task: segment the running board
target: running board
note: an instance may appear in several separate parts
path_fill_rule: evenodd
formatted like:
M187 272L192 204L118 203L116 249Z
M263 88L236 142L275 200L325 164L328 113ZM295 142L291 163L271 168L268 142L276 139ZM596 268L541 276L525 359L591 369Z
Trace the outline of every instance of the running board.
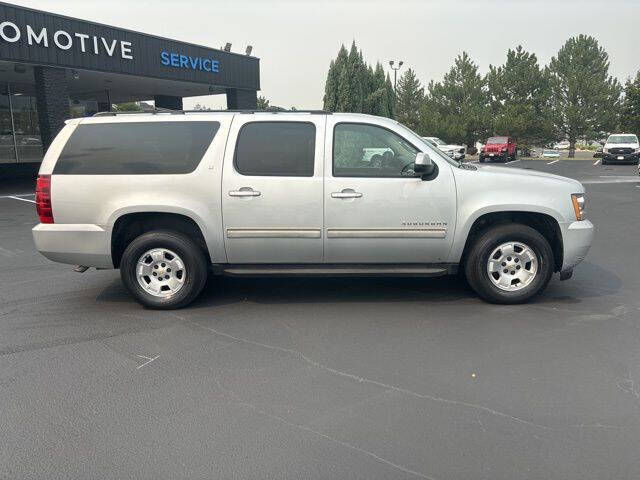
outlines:
M457 270L457 266L451 265L425 266L417 265L375 265L367 266L337 265L333 266L297 265L293 266L285 265L217 265L213 267L215 273L231 276L304 276L308 277L319 276L382 276L437 277L453 273Z

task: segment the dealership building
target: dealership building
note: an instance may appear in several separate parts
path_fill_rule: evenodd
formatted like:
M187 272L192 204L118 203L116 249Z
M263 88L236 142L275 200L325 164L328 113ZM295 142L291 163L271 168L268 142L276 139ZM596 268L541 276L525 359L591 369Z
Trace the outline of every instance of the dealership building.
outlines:
M97 112L110 110L113 104L135 101L154 101L157 108L181 110L184 97L208 95L226 95L228 109L256 109L257 93L260 87L259 59L250 55L230 52L230 43L222 49L215 49L22 7L0 2L0 164L34 162L42 161L43 152L68 118L92 115Z

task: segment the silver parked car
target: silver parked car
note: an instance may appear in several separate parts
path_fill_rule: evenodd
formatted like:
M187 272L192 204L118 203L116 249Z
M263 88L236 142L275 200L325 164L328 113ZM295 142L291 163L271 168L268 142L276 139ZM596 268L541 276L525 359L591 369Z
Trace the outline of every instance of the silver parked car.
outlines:
M500 303L522 303L543 289L555 271L565 280L589 251L594 227L585 217L585 188L577 181L549 174L499 167L466 165L454 160L402 125L390 119L358 114L331 114L323 112L178 112L174 113L106 114L68 121L47 152L38 175L36 202L41 223L32 230L37 249L50 260L79 265L78 272L90 267L119 268L123 282L134 297L145 306L174 309L189 304L202 290L209 270L226 275L348 275L439 276L463 270L472 288L485 300Z

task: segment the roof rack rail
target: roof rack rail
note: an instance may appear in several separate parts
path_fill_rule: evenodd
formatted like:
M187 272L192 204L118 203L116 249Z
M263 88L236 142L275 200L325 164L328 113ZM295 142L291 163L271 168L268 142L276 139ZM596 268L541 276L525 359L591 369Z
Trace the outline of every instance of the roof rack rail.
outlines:
M261 110L239 109L201 110L173 110L161 108L156 108L156 109L144 111L110 111L98 112L93 115L94 117L143 114L160 114L183 115L187 113L236 113L247 114L264 113L271 114L294 113L323 114L333 114L329 111L319 110Z

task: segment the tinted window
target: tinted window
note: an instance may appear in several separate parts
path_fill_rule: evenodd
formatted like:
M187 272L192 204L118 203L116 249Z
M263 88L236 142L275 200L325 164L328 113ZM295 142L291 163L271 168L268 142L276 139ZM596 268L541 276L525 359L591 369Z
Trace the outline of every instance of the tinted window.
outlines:
M508 138L506 137L492 137L487 140L487 144L504 144L508 143Z
M219 122L188 122L133 122L78 125L66 144L55 166L54 174L179 174L190 173L196 168L219 128Z
M389 177L414 176L413 166L418 150L410 144L402 137L387 129L373 125L361 124L342 123L335 126L334 131L333 158L333 176L338 177L342 176L353 177Z
M237 171L244 175L275 176L313 176L315 148L315 125L303 122L252 122L243 126L239 134L237 142L234 162Z

